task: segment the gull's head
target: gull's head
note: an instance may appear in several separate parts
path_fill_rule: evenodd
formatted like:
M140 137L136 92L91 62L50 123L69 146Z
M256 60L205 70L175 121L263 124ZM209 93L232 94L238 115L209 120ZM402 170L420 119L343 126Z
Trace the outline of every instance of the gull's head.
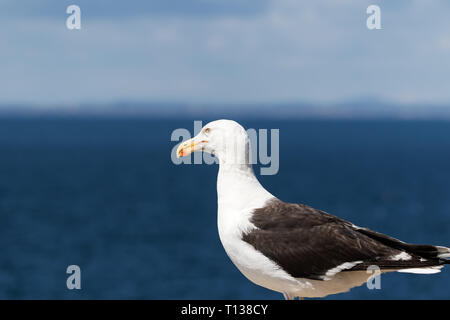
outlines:
M177 149L177 156L180 157L186 156L195 151L201 151L210 153L216 156L220 162L234 162L238 163L247 162L249 149L249 141L247 133L243 127L235 121L222 119L224 120L219 120L213 121L205 125L197 135L191 139L181 142Z

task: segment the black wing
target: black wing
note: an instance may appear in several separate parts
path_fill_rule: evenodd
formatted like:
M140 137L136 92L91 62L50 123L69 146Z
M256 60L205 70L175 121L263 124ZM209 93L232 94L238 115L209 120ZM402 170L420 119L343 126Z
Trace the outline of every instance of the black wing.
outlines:
M275 262L293 277L323 280L328 271L347 262L362 261L348 270L366 270L368 266L375 265L382 269L398 269L428 267L444 264L445 260L437 259L438 250L435 246L425 245L412 245L370 230L356 227L349 222L324 212L304 205L286 203L274 198L264 207L254 211L251 221L257 228L243 235L243 240L252 245L266 256ZM411 258L407 260L392 259L397 255L403 252L408 253Z

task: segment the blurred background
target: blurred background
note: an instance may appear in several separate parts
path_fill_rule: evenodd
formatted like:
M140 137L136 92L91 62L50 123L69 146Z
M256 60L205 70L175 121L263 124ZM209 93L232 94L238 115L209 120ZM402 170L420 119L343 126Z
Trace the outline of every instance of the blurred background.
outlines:
M3 248L0 258L0 299L281 299L281 295L257 286L245 279L226 256L217 234L216 165L173 165L169 154L177 142L169 140L172 131L180 127L193 131L193 121L232 118L247 128L280 129L280 169L277 175L259 177L265 187L284 201L304 203L408 242L450 245L450 26L448 1L347 1L242 0L60 1L4 0L0 2L0 239ZM368 290L366 285L326 299L450 299L450 270L434 275L389 274L382 276L381 290ZM81 266L81 290L66 289L66 267L73 264ZM66 8L74 3L81 8L81 30L66 29ZM368 30L366 8L373 3L381 7L381 30Z

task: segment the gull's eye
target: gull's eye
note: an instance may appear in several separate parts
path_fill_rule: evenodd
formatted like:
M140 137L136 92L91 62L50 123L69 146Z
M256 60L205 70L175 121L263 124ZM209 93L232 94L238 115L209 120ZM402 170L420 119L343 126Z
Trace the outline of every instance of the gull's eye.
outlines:
M211 129L209 128L205 128L204 131L205 134L209 134Z

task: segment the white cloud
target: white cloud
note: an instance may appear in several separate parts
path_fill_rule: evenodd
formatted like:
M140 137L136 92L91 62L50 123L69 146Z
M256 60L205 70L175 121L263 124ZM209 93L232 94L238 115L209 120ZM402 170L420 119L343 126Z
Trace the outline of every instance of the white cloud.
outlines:
M376 96L386 99L409 102L437 102L450 101L450 91L446 85L450 67L448 60L450 23L443 8L449 8L444 2L432 1L397 2L396 6L381 1L383 30L368 31L365 26L367 1L314 1L272 0L266 10L250 15L196 16L141 16L123 19L84 19L81 32L65 30L64 19L48 18L16 18L7 21L8 26L0 28L0 37L8 45L0 51L1 70L0 102L73 103L92 101L113 101L118 99L149 100L179 100L198 102L308 101L333 102L366 96Z

